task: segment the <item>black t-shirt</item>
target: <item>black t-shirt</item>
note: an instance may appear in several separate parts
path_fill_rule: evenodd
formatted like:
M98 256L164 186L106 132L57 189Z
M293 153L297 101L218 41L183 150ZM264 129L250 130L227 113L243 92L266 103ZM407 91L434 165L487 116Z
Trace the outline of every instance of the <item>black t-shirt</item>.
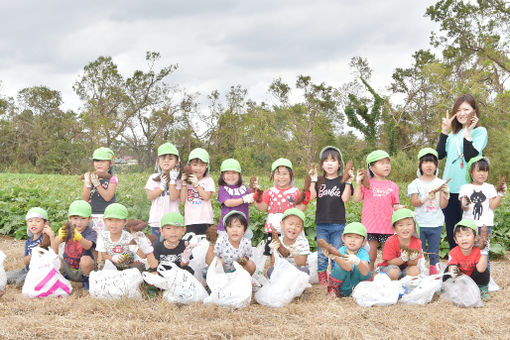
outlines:
M169 249L164 246L164 241L159 241L154 244L154 250L153 254L159 263L164 262L172 262L176 264L180 268L181 256L185 249L186 245L184 240L180 240L179 244L173 249ZM172 268L169 266L164 266L164 268L168 269Z
M315 223L320 224L328 223L335 224L346 224L345 213L345 207L341 197L345 187L345 183L341 183L341 176L334 179L330 179L324 178L324 182L319 189L317 182L315 188L317 192L316 216ZM352 191L352 185L351 187L351 193Z
M103 214L106 207L111 204L116 202L116 198L115 194L110 201L105 201L96 188L92 186L90 193L90 197L89 202L92 208L92 214ZM100 178L99 180L102 187L107 190L109 186L109 179Z

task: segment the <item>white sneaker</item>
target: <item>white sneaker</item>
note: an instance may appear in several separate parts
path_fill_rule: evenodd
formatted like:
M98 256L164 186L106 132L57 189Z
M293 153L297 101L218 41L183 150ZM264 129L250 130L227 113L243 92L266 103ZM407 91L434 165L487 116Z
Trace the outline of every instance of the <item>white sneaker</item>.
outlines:
M500 288L493 279L494 278L490 277L490 281L488 285L488 288L489 292L494 292L499 291Z

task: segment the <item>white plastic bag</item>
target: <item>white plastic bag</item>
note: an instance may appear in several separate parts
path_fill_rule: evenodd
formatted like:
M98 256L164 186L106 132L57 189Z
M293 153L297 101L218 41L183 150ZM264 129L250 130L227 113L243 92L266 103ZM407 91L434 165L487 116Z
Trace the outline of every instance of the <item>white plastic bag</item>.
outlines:
M2 296L4 294L6 285L7 278L5 272L3 263L6 258L6 256L0 249L0 296Z
M440 291L442 283L442 274L435 275L421 275L414 277L409 275L405 277L400 280L402 287L407 287L406 292L399 301L404 304L417 305L417 304L421 305L429 303L432 299L435 293Z
M29 271L27 274L22 290L23 295L31 298L52 297L56 297L67 296L71 293L72 289L70 282L59 272L60 266L60 261L58 255L50 248L47 250L40 247L34 247L32 252Z
M259 304L277 308L287 305L296 297L300 296L306 288L311 287L309 283L309 275L299 270L286 260L277 254L275 257L274 269L271 275L269 282L256 292L255 297L256 300Z
M312 253L307 257L307 259L308 267L310 271L309 283L312 284L318 284L319 282L318 274L317 269L318 271L318 252L316 251Z
M235 270L234 272L226 273L224 271L221 263L216 256L211 263L207 272L207 276L206 280L208 286L211 290L211 294L202 301L205 303L212 303L220 306L224 306L236 308L242 308L247 306L251 303L252 290L251 275L236 262L233 263Z
M89 278L89 294L94 297L102 299L119 299L123 297L134 298L142 298L141 294L139 290L139 286L143 281L143 277L139 270L135 268L131 268L120 271L117 269L113 263L107 260L102 270L91 272Z
M192 254L193 258L190 261L189 265L194 271L194 277L203 285L205 285L205 277L207 270L207 265L205 261L206 254L209 246L209 242L204 238L195 237L195 239L192 238L193 242L197 242L195 247L192 250ZM193 245L194 243L189 242Z
M461 275L453 279L449 279L443 282L442 286L444 293L440 296L446 299L456 306L463 307L480 307L483 305L482 302L479 288L473 280L469 276L465 275Z
M359 283L354 289L352 293L352 296L357 304L365 307L376 306L384 306L396 304L398 300L401 286L399 281L392 281L386 273L380 273L374 276L373 281L364 281Z
M256 269L252 277L252 283L255 290L257 290L264 285L269 283L269 281L264 275L264 270L267 259L268 256L263 254L263 248L256 247L252 247L252 256L251 260L255 263Z
M194 302L201 302L208 296L207 292L200 282L189 272L180 268L174 263L167 263L172 269L166 269L160 264L157 269L166 281L168 285L162 297L171 302L175 303L188 304Z

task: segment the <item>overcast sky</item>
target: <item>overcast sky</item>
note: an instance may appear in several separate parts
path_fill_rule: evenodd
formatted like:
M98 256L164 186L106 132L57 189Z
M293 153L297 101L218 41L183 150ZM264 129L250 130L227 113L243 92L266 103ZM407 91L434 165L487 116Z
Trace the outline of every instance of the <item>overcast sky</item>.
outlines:
M0 95L14 96L22 88L40 85L45 85L62 93L66 108L79 109L80 101L73 91L72 86L82 72L84 66L99 56L111 56L126 78L136 69L144 69L145 51L156 51L162 54L161 65L179 64L178 70L168 79L169 83L180 85L190 92L199 92L205 96L216 88L224 94L231 85L239 84L248 89L250 98L260 101L268 99L267 90L272 80L278 77L293 85L298 74L311 75L313 82L339 86L352 78L347 64L352 56L366 57L374 70L372 81L379 90L389 84L394 68L410 66L412 52L422 48L429 48L429 34L435 27L423 14L432 1L387 0L347 1L338 0L324 1L265 1L212 1L171 0L149 1L32 1L19 0L0 2L0 79L2 83Z

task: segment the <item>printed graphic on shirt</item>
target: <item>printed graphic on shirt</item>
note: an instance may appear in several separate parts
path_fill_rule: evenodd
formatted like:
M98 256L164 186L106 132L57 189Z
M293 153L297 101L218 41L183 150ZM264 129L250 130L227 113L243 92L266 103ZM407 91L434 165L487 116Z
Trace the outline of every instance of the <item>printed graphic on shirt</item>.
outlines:
M385 197L392 193L393 192L393 188L379 188L375 187L372 189L373 197Z
M329 189L326 189L326 185L324 182L319 189L318 196L320 198L324 196L339 197L341 197L342 192L340 187L339 187L336 185Z
M79 263L82 256L83 250L83 248L79 242L75 241L69 241L65 243L65 253L67 256L65 257L65 261L73 268L79 268Z
M483 202L485 202L486 198L485 194L481 191L483 190L478 191L474 190L470 197L471 202L474 204L473 211L473 216L475 220L479 220L483 213Z
M195 204L199 205L202 204L202 200L200 196L199 192L191 188L188 188L187 191L187 201L191 202L191 204Z

